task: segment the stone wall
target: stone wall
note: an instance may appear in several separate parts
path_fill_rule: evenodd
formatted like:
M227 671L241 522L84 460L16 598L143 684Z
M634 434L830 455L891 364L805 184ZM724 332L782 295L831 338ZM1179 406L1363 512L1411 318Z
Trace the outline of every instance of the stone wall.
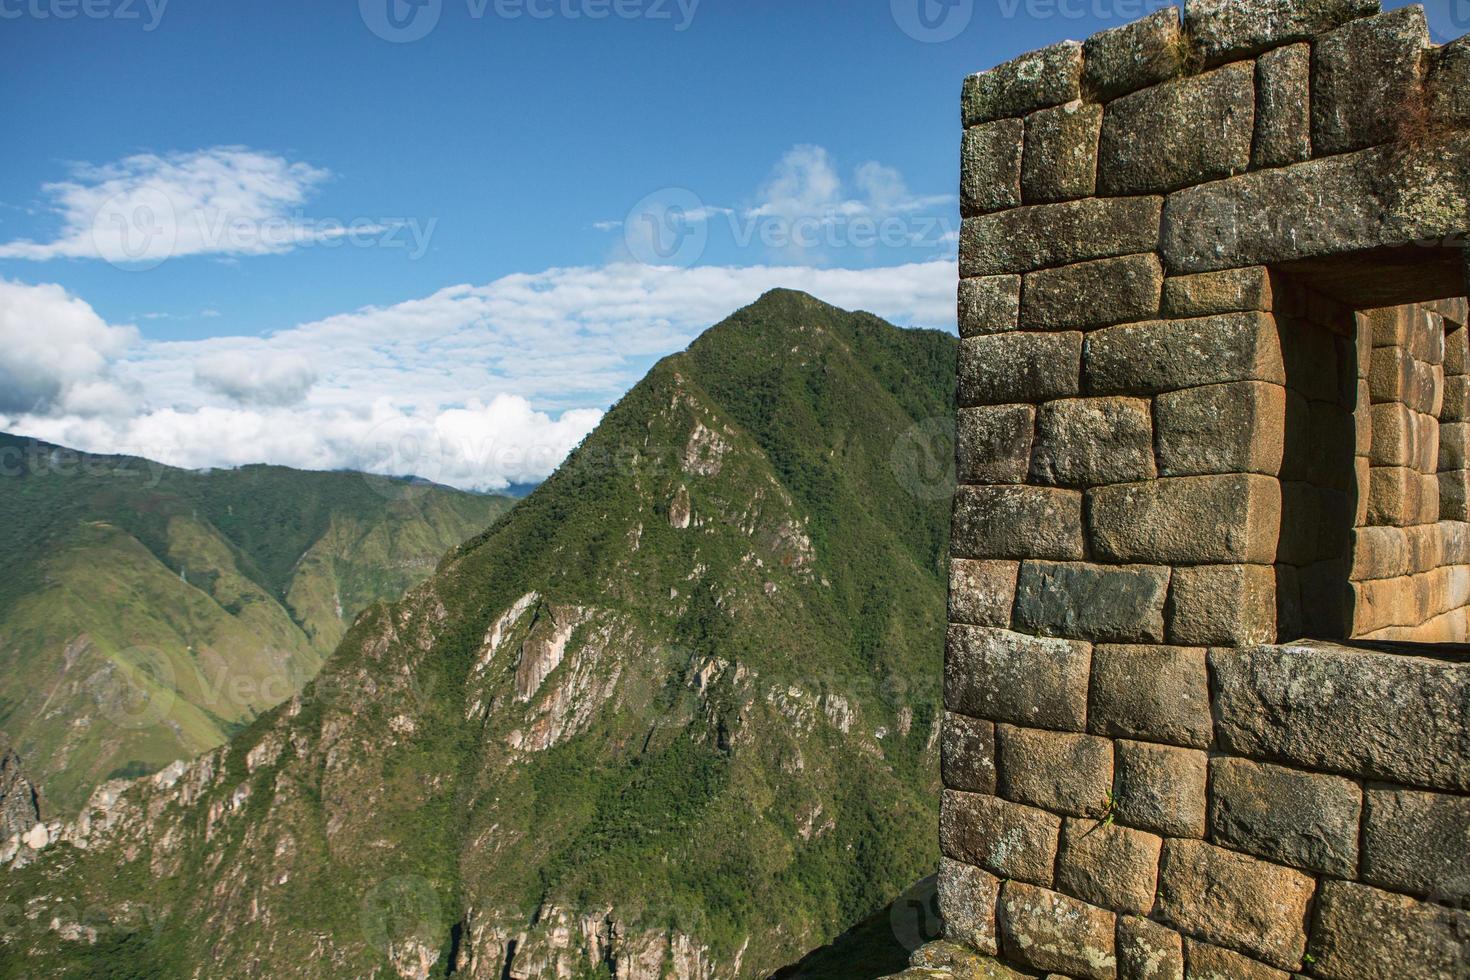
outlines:
M940 900L949 939L1032 972L1079 978L1466 978L1470 967L1470 667L1463 647L1280 641L1464 639L1470 568L1466 518L1466 231L1470 229L1470 38L1434 48L1419 7L1381 14L1366 0L1202 0L1090 38L1046 48L965 80L963 102L959 400L942 770Z

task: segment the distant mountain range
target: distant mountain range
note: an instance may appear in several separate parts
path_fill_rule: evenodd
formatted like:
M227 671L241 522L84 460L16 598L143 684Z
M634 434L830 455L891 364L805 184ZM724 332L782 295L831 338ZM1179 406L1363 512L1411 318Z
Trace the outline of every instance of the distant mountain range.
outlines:
M264 711L298 692L342 638L355 616L374 601L397 598L428 576L443 553L496 520L514 501L431 485L345 473L303 472L269 465L203 472L176 469L136 457L92 455L0 433L0 728L41 790L43 815L68 817L77 811L95 786L109 778L142 775L217 746Z
M686 351L660 361L554 475L395 604L370 607L304 690L193 763L99 790L81 819L3 848L0 902L28 909L26 922L0 950L0 973L175 976L557 978L653 980L765 976L873 914L936 866L940 690L956 338L942 332L901 330L867 314L843 312L798 292L775 291L706 332ZM255 559L269 587L286 588L304 532L291 548L271 546ZM264 530L284 518L276 507L238 512L231 527ZM301 622L335 621L319 600ZM175 582L180 562L161 562Z

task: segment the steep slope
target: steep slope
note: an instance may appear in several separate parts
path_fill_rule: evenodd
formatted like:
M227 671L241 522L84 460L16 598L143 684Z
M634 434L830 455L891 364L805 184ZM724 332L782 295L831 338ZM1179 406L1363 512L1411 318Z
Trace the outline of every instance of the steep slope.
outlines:
M383 976L696 978L762 976L866 917L932 868L947 495L919 465L951 413L954 339L943 333L899 330L865 314L847 314L801 294L777 290L654 367L550 480L482 535L462 545L399 604L368 610L307 690L195 763L100 791L77 824L52 826L43 851L15 839L3 850L5 901L27 909L27 923L2 948L9 969L102 970L122 955L160 975L232 973L277 976Z
M146 774L220 744L264 711L297 693L340 640L352 618L373 601L396 597L428 576L442 553L487 526L510 506L510 500L342 473L309 473L265 466L207 473L182 471L130 457L86 456L51 445L0 435L0 725L39 784L47 814L75 814L95 786L113 776Z

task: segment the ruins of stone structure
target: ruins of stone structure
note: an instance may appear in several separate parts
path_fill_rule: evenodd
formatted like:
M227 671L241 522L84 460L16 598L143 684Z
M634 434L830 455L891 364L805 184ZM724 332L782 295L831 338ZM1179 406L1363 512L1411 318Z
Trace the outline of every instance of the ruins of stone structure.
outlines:
M940 898L948 940L1030 972L1091 980L1177 978L1470 978L1470 661L1462 645L1470 628L1470 352L1465 301L1470 220L1470 38L1434 47L1418 6L1379 14L1376 0L1200 0L1088 39L1046 48L967 79L964 89L958 448L945 697Z

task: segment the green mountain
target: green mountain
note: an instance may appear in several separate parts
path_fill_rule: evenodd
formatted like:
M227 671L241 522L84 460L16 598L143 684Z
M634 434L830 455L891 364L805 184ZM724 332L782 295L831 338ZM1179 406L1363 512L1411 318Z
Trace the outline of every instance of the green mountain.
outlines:
M90 455L0 433L0 727L40 788L45 815L74 814L97 785L110 778L149 773L217 746L268 709L296 694L340 641L355 615L375 601L396 598L429 575L441 554L493 522L512 500L348 473L318 473L264 466L206 472L183 471L133 457Z
M371 607L306 689L194 763L99 791L77 823L51 826L45 840L0 847L0 903L28 910L0 954L0 976L251 975L279 977L696 978L764 976L868 917L933 868L948 485L933 460L948 457L956 339L940 332L899 330L867 314L843 312L799 293L777 290L708 331L686 351L659 362L548 481L482 534L453 550L432 577L395 604Z

